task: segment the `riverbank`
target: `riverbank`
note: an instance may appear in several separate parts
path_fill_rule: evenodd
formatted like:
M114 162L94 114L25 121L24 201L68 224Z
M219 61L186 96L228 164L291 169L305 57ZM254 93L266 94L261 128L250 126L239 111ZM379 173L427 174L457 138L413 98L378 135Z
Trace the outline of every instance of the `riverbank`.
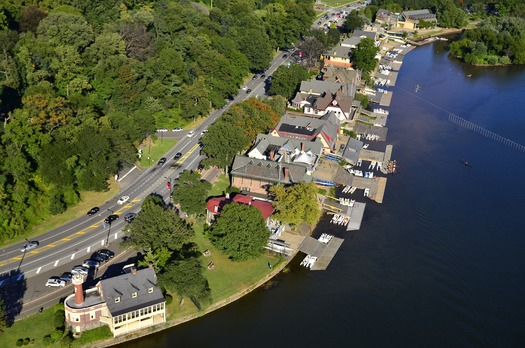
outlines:
M293 254L287 258L282 260L277 266L274 266L273 270L260 280L248 286L234 294L213 304L201 311L179 318L173 319L161 324L128 334L93 343L85 346L92 348L102 348L127 342L168 329L201 317L228 305L250 293L265 284L281 272L297 254L298 250L295 250Z

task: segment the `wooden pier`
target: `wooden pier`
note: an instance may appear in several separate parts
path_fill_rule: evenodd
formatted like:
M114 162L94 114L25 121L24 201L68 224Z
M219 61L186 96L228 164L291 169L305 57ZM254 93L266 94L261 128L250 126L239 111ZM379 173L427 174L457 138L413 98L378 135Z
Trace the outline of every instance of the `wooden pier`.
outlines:
M308 255L317 257L317 259L310 269L313 270L326 270L328 266L334 257L344 240L340 238L332 237L328 243L324 243L317 240L311 237L306 237L302 244L299 247L299 251L300 251Z

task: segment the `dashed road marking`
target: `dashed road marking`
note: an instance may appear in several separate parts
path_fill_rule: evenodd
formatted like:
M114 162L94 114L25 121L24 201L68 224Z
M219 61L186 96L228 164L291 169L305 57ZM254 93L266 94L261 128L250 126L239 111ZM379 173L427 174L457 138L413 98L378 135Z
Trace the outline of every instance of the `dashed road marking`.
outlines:
M36 271L37 274L39 274L41 270L42 267L39 267Z
M54 264L54 266L55 268L58 264L60 260L56 260Z

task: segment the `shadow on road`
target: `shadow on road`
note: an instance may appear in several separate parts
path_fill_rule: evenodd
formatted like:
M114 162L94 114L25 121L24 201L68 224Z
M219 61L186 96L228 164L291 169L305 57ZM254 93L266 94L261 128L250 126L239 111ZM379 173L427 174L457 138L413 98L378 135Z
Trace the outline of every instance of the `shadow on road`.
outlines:
M21 313L23 304L23 297L27 290L27 283L23 273L18 270L13 270L8 273L3 275L0 279L0 298L5 305L6 323L8 327L13 324L15 317Z

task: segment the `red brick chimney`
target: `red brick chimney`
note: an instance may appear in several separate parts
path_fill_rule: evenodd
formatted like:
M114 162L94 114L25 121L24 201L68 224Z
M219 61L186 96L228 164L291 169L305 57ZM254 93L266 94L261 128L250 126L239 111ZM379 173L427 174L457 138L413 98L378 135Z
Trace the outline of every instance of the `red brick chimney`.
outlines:
M273 162L275 154L274 150L271 150L270 153L270 160L272 160Z
M288 168L284 168L284 180L286 183L289 179L289 170Z
M301 151L304 152L304 143L301 143Z
M79 306L83 304L84 302L84 297L82 283L83 285L84 280L83 276L79 274L74 274L72 278L72 282L74 286L75 292L75 304Z

